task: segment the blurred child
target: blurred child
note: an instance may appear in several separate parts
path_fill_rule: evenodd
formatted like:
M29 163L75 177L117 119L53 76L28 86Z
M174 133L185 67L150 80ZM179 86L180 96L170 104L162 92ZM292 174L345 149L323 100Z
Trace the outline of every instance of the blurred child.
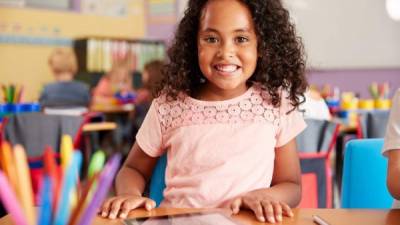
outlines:
M116 95L119 94L122 96L127 95L133 93L132 78L130 71L130 69L123 64L116 64L111 70L111 71L102 77L99 82L95 88L93 92L93 104L113 104L116 99Z
M392 108L390 114L386 131L385 139L383 149L383 154L388 157L387 185L390 192L392 196L396 199L393 205L394 208L400 208L400 181L399 183L400 175L400 89L398 89L392 101Z
M142 81L143 87L136 91L137 96L135 102L135 115L133 119L133 129L134 135L141 125L148 110L153 99L156 85L160 84L162 77L162 71L164 64L164 62L160 60L154 60L145 64L142 74Z
M155 90L155 86L161 82L162 76L162 70L164 65L163 61L159 60L154 60L145 64L142 74L142 81L143 87L137 90L137 97L136 102L137 104L150 103L153 99L153 94Z
M157 86L157 97L153 101L141 127L136 136L136 141L116 178L116 196L106 200L99 211L103 217L114 218L126 218L130 210L140 207L150 210L155 207L155 202L143 195L146 184L151 177L155 164L160 156L167 154L167 165L165 173L165 187L161 207L172 208L228 208L235 214L244 209L251 210L259 221L273 223L282 221L284 216L293 217L292 208L299 204L301 197L301 173L295 138L306 126L302 116L298 109L307 86L304 74L305 64L302 45L296 33L288 12L283 6L281 0L189 0L185 14L178 26L175 37L168 52L169 61L166 67L163 77L162 85Z
M118 101L117 96L124 97L124 96L133 95L133 88L132 81L131 70L124 61L116 63L112 68L110 72L103 76L100 80L98 84L93 91L92 102L93 105L112 105L117 104ZM113 121L117 123L117 128L112 134L112 143L106 143L112 145L112 151L125 152L129 150L129 146L131 142L132 137L133 121L133 112L129 112L127 113L117 113L110 115L106 115L109 117L106 119ZM104 140L109 140L106 138L104 138Z
M90 96L89 89L87 85L81 82L73 80L78 68L77 67L77 63L75 55L73 51L69 49L62 49L58 48L53 51L50 56L48 62L51 69L54 75L56 81L52 83L46 85L43 90L39 99L40 104L44 107L60 108L73 107L88 107L90 100Z
M331 120L331 115L329 111L329 109L325 101L317 90L310 88L305 93L305 101L304 103L300 105L300 109L304 111L304 118L310 119L325 120Z

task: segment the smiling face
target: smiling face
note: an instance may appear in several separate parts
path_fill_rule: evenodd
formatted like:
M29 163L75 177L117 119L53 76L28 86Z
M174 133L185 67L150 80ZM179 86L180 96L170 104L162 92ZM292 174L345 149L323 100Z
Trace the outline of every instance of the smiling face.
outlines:
M204 8L200 20L199 32L197 37L198 57L200 68L207 81L202 91L202 96L209 96L210 98L223 100L243 94L247 89L246 82L252 75L256 69L257 59L257 39L250 11L245 5L237 0L210 0Z

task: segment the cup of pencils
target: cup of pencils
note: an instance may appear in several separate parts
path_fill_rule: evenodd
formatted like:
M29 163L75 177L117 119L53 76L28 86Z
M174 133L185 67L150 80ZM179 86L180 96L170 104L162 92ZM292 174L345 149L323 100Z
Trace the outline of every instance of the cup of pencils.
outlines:
M389 110L391 106L391 101L389 98L389 93L390 89L389 84L390 83L386 82L379 84L376 82L372 82L369 88L369 90L371 95L374 100L374 105L375 109L384 110Z
M2 84L4 85L1 85L3 98L4 103L13 104L22 102L22 97L24 89L23 85L14 84L6 85Z
M106 196L109 189L120 164L121 156L118 154L112 156L103 167L105 157L104 154L100 157L93 157L91 161L95 161L93 168L86 184L82 186L79 177L79 173L82 162L82 155L81 151L72 149L72 138L65 134L62 138L60 154L61 162L61 166L57 166L55 154L50 147L45 149L43 157L43 172L40 187L38 193L38 207L35 207L28 161L26 153L24 149L20 144L13 147L7 142L3 142L1 146L0 157L1 166L0 175L0 199L8 212L15 225L89 225L96 214L98 208Z

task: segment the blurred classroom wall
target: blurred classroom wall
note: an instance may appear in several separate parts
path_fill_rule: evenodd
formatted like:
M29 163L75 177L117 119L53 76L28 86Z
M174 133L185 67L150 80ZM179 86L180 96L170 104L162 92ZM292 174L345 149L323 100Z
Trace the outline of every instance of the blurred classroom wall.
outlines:
M0 33L2 40L0 44L0 79L3 84L17 83L22 84L26 87L24 96L26 101L36 100L43 85L53 79L47 63L50 52L57 47L70 47L72 43L73 38L93 36L98 37L131 38L141 38L145 36L145 15L143 1L134 1L141 4L134 6L142 9L126 16L120 17L81 14L76 12L69 12L57 10L50 10L26 8L17 8L0 6Z

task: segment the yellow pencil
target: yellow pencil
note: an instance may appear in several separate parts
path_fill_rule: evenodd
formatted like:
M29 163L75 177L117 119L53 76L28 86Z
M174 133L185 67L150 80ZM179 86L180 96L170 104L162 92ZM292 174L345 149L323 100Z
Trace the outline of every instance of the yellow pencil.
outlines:
M16 172L18 181L18 185L19 193L21 197L21 204L24 212L27 218L29 225L36 225L36 217L35 213L33 200L32 187L29 171L27 159L26 154L24 148L20 145L16 145L14 148L14 155Z
M61 162L63 174L64 176L66 171L69 165L72 158L73 150L73 143L72 139L70 135L64 135L62 136L61 145ZM71 207L75 207L77 203L78 198L77 195L77 191L76 189L71 192Z
M73 150L73 143L72 139L70 135L63 135L62 137L61 144L61 148L60 152L61 156L61 162L63 173L65 172L68 167L72 156Z

